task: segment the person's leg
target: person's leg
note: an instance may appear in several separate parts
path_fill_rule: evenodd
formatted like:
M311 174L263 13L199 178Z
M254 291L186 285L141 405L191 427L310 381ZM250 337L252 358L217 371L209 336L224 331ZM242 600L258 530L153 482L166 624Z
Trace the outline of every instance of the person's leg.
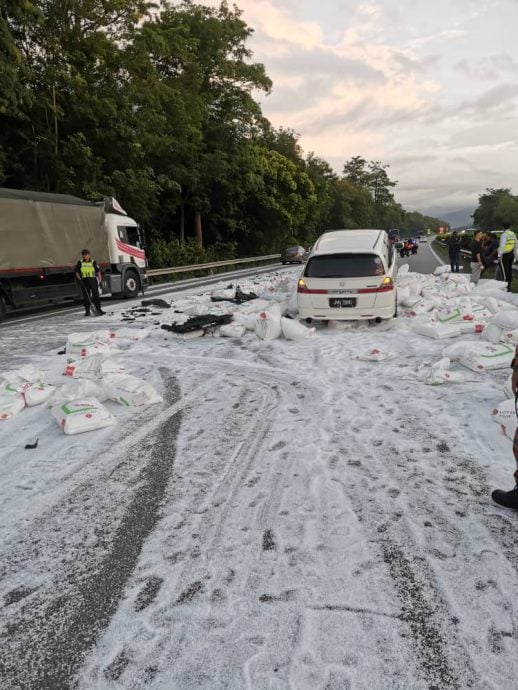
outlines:
M518 509L518 427L517 425L513 441L513 451L516 467L514 474L515 486L511 491L505 491L497 489L492 492L492 499L500 505L507 507Z
M509 292L511 291L512 277L512 267L514 256L513 252L509 252L504 254L502 258L504 269L505 276L504 279L507 284L507 288Z
M90 314L90 309L91 305L87 286L85 280L83 279L80 283L81 289L83 296L83 302L85 310L85 316L89 316Z
M99 314L104 314L103 309L102 311L100 300L99 287L98 282L96 278L94 278L91 283L91 287L92 301L96 309Z
M478 263L479 262L472 262L471 265L471 279L470 277L471 282L477 284L480 278L481 272L481 268Z

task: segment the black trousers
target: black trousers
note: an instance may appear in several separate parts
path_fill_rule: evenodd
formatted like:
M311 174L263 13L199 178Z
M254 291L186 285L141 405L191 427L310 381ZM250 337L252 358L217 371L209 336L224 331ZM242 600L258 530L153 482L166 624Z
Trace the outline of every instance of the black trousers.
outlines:
M451 269L451 272L459 272L459 268L460 250L454 250L449 252L449 256Z
M511 289L511 285L513 276L512 272L512 268L514 260L514 251L510 252L502 254L502 262L504 273L504 279L507 284L507 288L510 293Z
M83 278L81 281L84 298L85 311L88 313L91 307L92 302L94 306L98 311L101 311L101 307L100 300L98 282L96 278Z

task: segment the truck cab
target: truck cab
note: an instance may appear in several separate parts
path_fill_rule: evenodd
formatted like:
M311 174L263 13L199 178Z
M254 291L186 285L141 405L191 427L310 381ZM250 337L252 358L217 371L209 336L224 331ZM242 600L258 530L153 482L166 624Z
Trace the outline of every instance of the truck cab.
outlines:
M103 271L102 292L132 298L137 296L139 290L143 290L148 286L147 267L147 261L145 251L145 237L138 223L126 214L115 199L109 197L104 200L105 220L105 227L108 240L108 248L110 259L110 267Z

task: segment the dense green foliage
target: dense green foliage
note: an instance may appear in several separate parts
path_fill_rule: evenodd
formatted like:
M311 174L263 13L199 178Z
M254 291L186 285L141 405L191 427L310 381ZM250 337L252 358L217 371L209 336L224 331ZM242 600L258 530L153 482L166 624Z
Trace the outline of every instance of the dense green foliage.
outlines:
M484 231L493 231L502 229L502 224L506 222L510 222L516 232L518 228L518 196L512 195L510 189L487 189L486 192L479 197L479 205L473 214L474 226Z
M407 233L437 228L441 221L405 211L393 198L396 183L389 178L386 165L358 157L344 163L343 174L338 176L326 162L312 153L304 157L296 134L288 129L275 130L263 115L253 93L268 93L272 86L262 64L254 63L246 44L253 30L242 20L240 10L223 2L215 9L188 1L179 2L140 0L4 0L0 5L0 186L66 193L94 199L113 194L148 231L152 263L191 263L189 259L271 253L296 242L307 246L324 230L332 228L397 227Z

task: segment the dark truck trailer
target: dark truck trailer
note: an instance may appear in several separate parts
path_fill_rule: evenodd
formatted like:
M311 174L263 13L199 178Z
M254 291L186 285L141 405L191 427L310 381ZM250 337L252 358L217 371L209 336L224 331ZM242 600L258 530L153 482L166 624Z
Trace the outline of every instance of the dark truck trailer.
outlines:
M102 293L122 297L134 297L147 286L147 265L142 234L137 223L124 212L114 198L106 198L100 202L91 202L72 196L0 188L0 321L6 312L35 305L49 304L82 298L80 287L76 281L74 269L84 247L88 248L99 265L103 274Z

